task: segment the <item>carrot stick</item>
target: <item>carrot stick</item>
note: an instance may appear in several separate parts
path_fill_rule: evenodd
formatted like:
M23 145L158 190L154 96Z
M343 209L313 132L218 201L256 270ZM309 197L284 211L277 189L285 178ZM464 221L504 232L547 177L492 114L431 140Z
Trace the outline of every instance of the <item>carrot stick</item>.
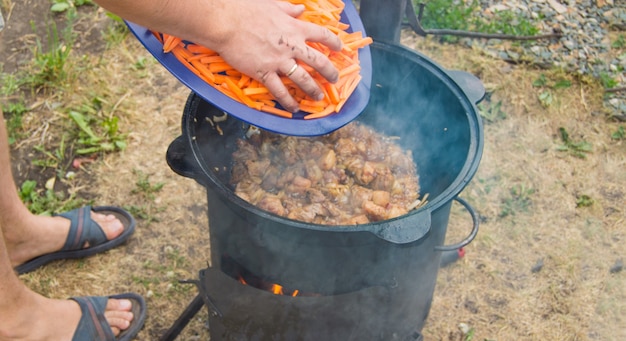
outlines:
M317 113L324 110L327 107L325 106L309 106L301 104L300 105L300 110L305 112L312 113Z
M373 41L371 37L366 37L346 44L344 44L344 47L348 47L352 49L353 50L366 46L372 43Z
M321 106L326 107L329 103L324 100L314 101L308 99L304 99L300 101L301 106L302 105L313 106Z
M344 77L354 72L358 72L361 68L359 64L353 64L344 68L339 71L339 78Z
M269 90L267 88L263 87L252 88L248 87L248 88L243 89L243 93L248 96L253 95L265 94L269 93Z
M339 99L339 94L337 88L331 83L327 83L323 85L328 94L329 99L331 103L336 104L339 102L340 98Z
M218 54L216 52L203 46L194 44L188 44L186 48L192 53L197 54L201 54L214 55Z
M215 81L215 77L213 72L203 64L197 61L192 61L191 64L195 67L198 72L210 80L210 82L214 82Z
M163 52L166 53L171 52L174 47L181 43L181 39L175 36L169 35L164 35L165 39L163 45Z
M218 63L217 62L225 63L224 59L221 56L217 55L203 55L203 57L199 60L204 64Z
M251 79L250 77L244 74L242 74L240 79L237 85L241 88L243 89L250 83Z
M325 117L335 112L336 110L335 111L336 106L332 104L326 108L322 111L304 116L304 119L307 120Z
M209 69L211 72L216 73L223 72L229 70L233 69L232 68L228 63L222 62L215 62L217 63L212 63L208 65Z
M279 109L273 106L264 105L261 107L261 111L276 115L287 118L293 118L293 114L292 113L285 110Z
M346 89L346 93L342 100L337 104L336 109L337 112L341 111L341 110L343 106L347 101L350 96L354 91L358 85L361 78L362 78L360 75L356 75L358 76L350 83Z
M242 102L250 107L254 108L257 106L254 101L244 94L243 95L243 91L236 85L236 83L229 77L225 79L226 86L227 85L229 90L230 90L234 93L236 97L240 99Z

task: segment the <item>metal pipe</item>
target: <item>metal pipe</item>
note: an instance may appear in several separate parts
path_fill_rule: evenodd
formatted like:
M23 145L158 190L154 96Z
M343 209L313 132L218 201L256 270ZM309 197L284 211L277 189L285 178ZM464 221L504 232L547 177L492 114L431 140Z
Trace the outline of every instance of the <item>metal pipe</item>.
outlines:
M371 37L375 40L398 44L400 43L401 23L404 17L407 0L360 0L360 6L359 13L367 35Z

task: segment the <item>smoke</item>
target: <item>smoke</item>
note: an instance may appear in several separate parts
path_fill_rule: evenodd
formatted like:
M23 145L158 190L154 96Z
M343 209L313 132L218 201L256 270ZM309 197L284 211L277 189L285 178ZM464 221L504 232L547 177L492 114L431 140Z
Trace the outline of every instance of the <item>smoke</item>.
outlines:
M221 123L220 132L205 121L212 109L206 103L192 105L183 129L191 141L200 167L194 170L196 179L207 187L212 267L204 271L207 277L201 281L206 296L213 300L221 315L211 317L211 339L278 340L416 340L430 308L441 256L434 248L444 242L451 202L473 175L479 162L482 146L481 126L471 103L439 67L417 54L398 47L376 44L371 48L374 70L370 103L358 120L386 135L400 137L398 143L411 150L417 165L422 191L430 195L429 205L405 216L389 221L358 226L320 226L287 220L257 209L233 194L229 187L230 157L235 146L234 141L245 133L245 125L233 118ZM263 281L315 295L298 297L283 296L242 284L221 272L224 255ZM397 243L379 238L371 229L390 228L399 225L406 229L424 229L417 240L406 243Z

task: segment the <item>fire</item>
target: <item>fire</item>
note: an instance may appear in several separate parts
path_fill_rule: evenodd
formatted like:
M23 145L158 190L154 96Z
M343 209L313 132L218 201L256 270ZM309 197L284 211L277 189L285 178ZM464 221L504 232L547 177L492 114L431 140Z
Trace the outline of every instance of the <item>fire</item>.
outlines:
M298 296L299 292L299 290L295 290L289 294L285 293L283 286L274 283L272 284L267 285L268 289L265 289L270 292L271 292L276 295L286 295L294 297ZM244 285L249 285L244 278L240 276L238 279L238 282ZM261 288L264 289L266 288Z

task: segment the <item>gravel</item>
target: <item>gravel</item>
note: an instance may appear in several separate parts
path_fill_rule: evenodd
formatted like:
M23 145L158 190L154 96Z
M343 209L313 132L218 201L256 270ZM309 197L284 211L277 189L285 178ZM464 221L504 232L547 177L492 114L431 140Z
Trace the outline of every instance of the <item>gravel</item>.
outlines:
M495 39L474 39L462 38L462 43L476 47L495 57L514 62L530 61L544 67L559 67L569 71L598 78L610 78L617 82L616 88L626 87L626 48L619 49L613 48L608 31L614 31L626 36L626 0L479 0L482 10L479 15L488 20L492 19L496 11L508 10L514 12L516 17L524 18L538 25L541 34L549 34L559 30L563 35L559 38L510 43ZM626 115L626 93L624 90L608 94L605 107L618 116Z

